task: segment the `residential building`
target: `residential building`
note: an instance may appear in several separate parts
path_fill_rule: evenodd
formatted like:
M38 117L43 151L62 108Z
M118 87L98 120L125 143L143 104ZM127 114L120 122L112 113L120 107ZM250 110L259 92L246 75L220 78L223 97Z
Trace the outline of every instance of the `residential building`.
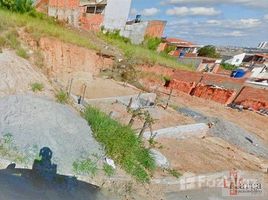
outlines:
M166 25L166 21L155 20L147 21L140 21L136 19L128 22L127 23L124 28L120 33L122 37L123 36L129 38L133 44L140 44L144 41L145 37L152 37L161 38L164 31Z
M176 38L167 38L162 40L164 41L159 45L158 50L160 52L165 51L166 49L174 47L174 50L170 52L170 55L177 57L190 57L197 56L197 52L200 47L202 47L201 45L197 45L191 42Z
M107 0L107 6L105 10L104 19L103 26L104 24L105 29L112 30L123 30L126 24L130 11L131 4L131 0Z
M261 42L258 46L257 48L262 49L268 49L268 43L266 40L265 42Z
M244 53L240 54L239 54L232 57L224 61L224 63L230 64L231 65L240 66L242 63L244 59L246 54Z
M220 68L220 65L222 61L221 59L217 59L205 57L199 57L196 56L192 57L184 57L178 58L178 62L182 64L190 66L196 69L196 71L203 72L213 73L217 73Z
M243 65L247 67L253 64L263 64L268 62L268 55L266 54L247 54L243 60Z
M131 0L70 0L39 0L35 2L36 9L60 20L65 21L74 26L82 28L86 30L100 30L101 26L109 30L122 30L125 26L130 12Z
M107 0L98 0L100 1L92 0L82 0L80 3L80 14L81 12L80 19L80 25L82 29L87 30L91 30L96 31L100 30L101 25L103 24L104 18L105 9L107 5Z

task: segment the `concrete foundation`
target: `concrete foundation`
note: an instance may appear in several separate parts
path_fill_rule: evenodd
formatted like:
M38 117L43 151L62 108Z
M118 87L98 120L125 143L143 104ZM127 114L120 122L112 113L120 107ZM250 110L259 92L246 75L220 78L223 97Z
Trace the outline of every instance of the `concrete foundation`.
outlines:
M168 138L181 139L185 139L193 137L196 137L201 138L207 134L209 130L209 126L204 123L201 123L197 124L185 125L181 126L173 127L162 129L153 132L158 134L156 136L155 138ZM144 135L145 138L148 139L150 138L151 134L150 132L145 132Z

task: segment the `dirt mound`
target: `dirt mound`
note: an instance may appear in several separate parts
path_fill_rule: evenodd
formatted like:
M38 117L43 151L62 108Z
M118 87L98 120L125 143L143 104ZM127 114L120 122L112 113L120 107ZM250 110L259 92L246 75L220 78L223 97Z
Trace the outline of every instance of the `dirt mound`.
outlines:
M78 114L73 111L67 106L56 103L55 102L37 97L20 95L16 96L10 96L0 99L0 138L3 138L7 133L11 137L15 148L22 154L27 156L27 160L31 163L42 147L49 147L53 152L54 163L58 163L58 171L64 173L72 173L72 166L73 162L83 157L87 157L93 154L102 154L100 147L91 134L92 134L91 130L86 121L81 118Z
M34 70L34 69L28 61L22 58L17 56L15 52L11 51L5 51L2 53L0 53L0 97L7 95L17 94L32 93L31 88L31 84L36 82L44 84L44 91L38 94L49 96L53 96L53 90L45 76L38 72Z

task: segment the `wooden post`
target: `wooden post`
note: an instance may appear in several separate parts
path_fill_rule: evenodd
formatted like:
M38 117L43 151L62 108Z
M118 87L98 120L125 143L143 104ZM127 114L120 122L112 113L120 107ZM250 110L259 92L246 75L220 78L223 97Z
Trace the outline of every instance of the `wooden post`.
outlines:
M167 103L164 109L167 109L169 104L169 102L171 98L173 90L173 88L171 88L167 102Z
M84 84L83 92L82 97L82 102L84 102L85 95L87 86Z
M68 92L68 96L70 96L73 82L73 78L71 78L69 85Z
M130 109L133 101L133 98L131 96L129 103L127 107L127 109Z

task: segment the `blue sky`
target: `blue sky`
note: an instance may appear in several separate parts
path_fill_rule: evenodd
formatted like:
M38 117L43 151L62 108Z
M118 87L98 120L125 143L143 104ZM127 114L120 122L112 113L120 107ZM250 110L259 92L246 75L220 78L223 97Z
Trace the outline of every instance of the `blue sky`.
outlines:
M131 17L133 17L137 14L142 14L143 20L152 19L159 19L168 21L165 32L165 36L172 37L176 37L192 41L201 44L205 44L241 46L245 46L256 47L260 41L268 41L268 0L132 0Z

